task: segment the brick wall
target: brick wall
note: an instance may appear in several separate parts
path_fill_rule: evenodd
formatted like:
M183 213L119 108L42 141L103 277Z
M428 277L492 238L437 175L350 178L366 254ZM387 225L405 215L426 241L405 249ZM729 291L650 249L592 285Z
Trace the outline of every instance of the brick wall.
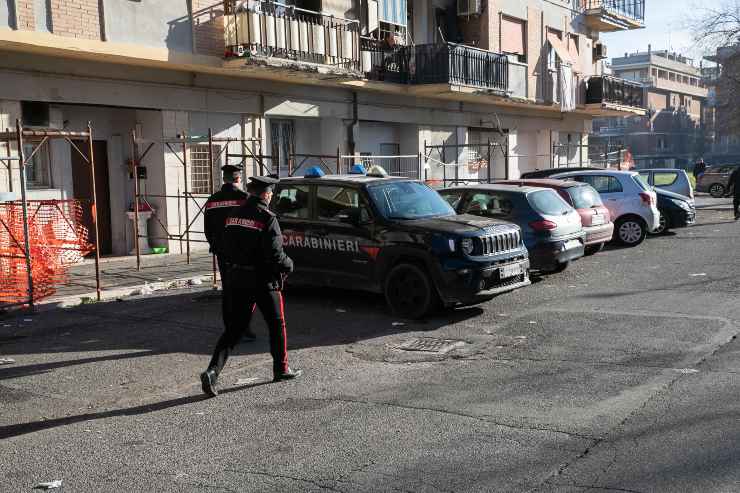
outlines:
M52 16L52 23L53 33L57 35L77 38L92 39L101 39L100 24L100 18L98 6L98 0L50 0Z
M16 0L15 5L16 3L17 18L16 20L18 29L25 30L35 30L34 4L34 0Z
M195 51L198 54L223 57L225 48L224 35L224 19L223 14L224 10L223 3L212 0L193 0L193 24Z

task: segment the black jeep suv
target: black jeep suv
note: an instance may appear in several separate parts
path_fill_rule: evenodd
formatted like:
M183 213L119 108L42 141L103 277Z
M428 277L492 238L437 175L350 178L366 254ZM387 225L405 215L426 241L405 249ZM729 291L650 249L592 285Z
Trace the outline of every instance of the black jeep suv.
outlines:
M459 215L433 190L421 182L403 178L359 174L295 177L282 179L274 192L271 209L278 215L284 238L284 248L297 266L288 284L309 284L384 293L388 304L397 315L409 318L420 318L438 304L448 306L479 303L497 294L530 284L528 253L522 242L520 227L511 223L468 215Z

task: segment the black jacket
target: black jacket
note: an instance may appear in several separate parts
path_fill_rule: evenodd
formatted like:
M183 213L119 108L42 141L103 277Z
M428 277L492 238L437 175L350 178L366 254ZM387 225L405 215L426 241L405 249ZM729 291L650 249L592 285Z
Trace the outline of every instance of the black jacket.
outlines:
M218 255L223 254L223 247L222 238L226 220L229 215L235 208L245 204L247 198L247 194L239 189L234 185L230 183L226 183L222 187L220 191L216 192L209 197L204 208L204 229L205 235L209 244L209 251Z
M234 210L227 220L223 236L225 261L237 272L247 272L245 277L271 289L279 289L282 284L282 276L293 271L293 262L285 253L283 249L283 236L276 216L268 209L268 205L257 196L250 196L247 200L246 204Z
M740 197L740 166L737 166L730 176L727 184L731 187L734 187L734 195Z

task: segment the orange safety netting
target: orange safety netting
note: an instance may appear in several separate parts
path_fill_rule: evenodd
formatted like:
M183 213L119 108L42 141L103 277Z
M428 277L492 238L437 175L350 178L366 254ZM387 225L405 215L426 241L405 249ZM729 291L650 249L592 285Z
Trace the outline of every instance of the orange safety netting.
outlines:
M36 200L27 202L28 212L28 224L34 301L50 296L55 292L55 287L67 282L69 266L79 261L95 247L90 243L88 229L82 225L82 204L76 200ZM0 202L0 303L20 303L28 300L28 282L23 223L22 202Z

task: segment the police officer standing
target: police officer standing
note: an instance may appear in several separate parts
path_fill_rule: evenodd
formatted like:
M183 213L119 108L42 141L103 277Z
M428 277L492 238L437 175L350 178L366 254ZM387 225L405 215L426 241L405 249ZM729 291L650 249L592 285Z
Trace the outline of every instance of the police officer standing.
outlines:
M220 190L211 195L206 202L204 210L205 235L209 244L209 251L215 254L222 283L222 315L225 328L234 323L236 319L229 310L231 291L226 273L226 264L224 260L223 235L226 219L234 209L246 203L247 194L240 189L242 167L228 164L221 167L223 184ZM252 340L256 338L253 333L249 332L244 336Z
M268 208L272 195L272 189L279 180L269 177L251 177L247 190L249 194L246 204L234 210L227 220L223 237L223 248L231 291L229 311L233 314L236 323L228 324L225 331L218 341L213 355L207 370L200 375L204 393L213 396L217 395L217 379L231 352L249 328L254 309L258 306L269 329L270 347L273 363L273 381L289 380L300 376L301 370L293 370L288 366L287 341L282 290L284 277L293 270L293 261L283 252L283 237L276 217Z
M728 181L728 185L733 188L733 201L734 219L739 221L740 217L740 166L736 166L730 177Z

